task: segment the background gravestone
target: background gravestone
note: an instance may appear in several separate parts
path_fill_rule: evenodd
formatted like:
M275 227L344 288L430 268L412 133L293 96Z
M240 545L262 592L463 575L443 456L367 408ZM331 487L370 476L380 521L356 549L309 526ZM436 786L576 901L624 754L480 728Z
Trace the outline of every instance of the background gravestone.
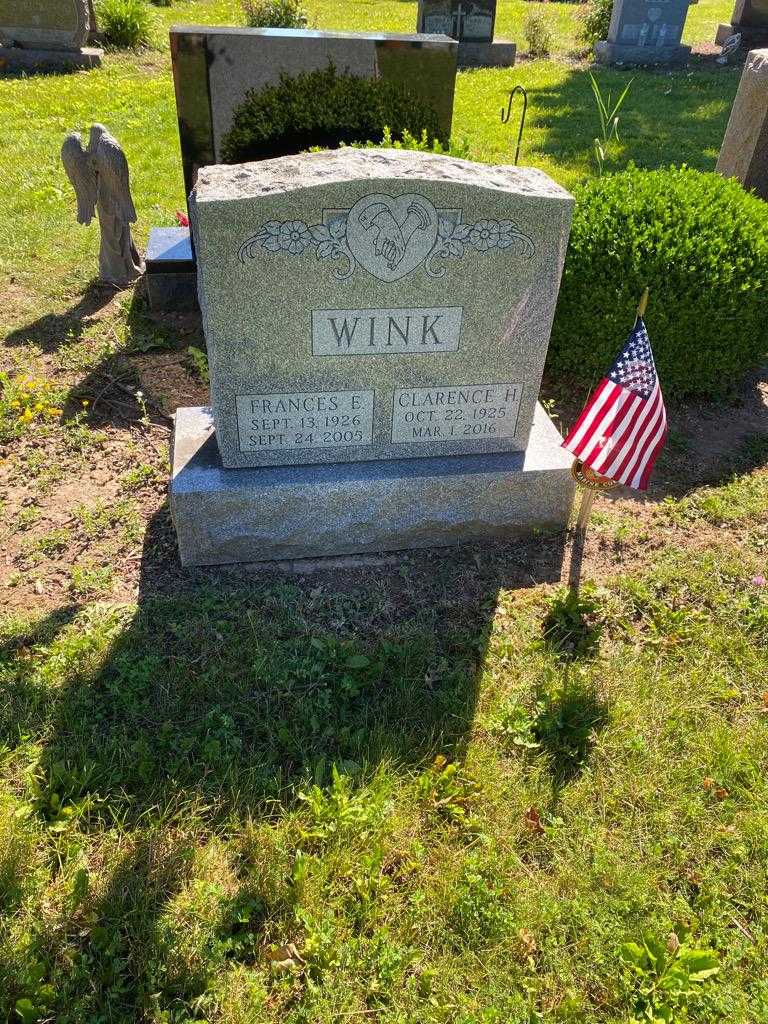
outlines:
M327 69L331 63L339 72L362 78L379 78L397 81L434 110L439 125L438 136L445 145L450 140L456 68L456 43L450 40L416 35L328 32L282 29L245 29L199 26L173 26L170 31L171 51L186 193L191 192L199 167L222 162L222 142L231 128L234 112L251 91L277 84L283 75L290 77L306 72Z
M736 0L730 24L719 24L715 40L721 46L729 36L738 33L742 34L742 44L749 49L768 45L768 0Z
M598 60L603 63L615 63L661 64L684 63L690 56L691 48L680 44L689 5L698 0L616 0L613 7L607 40L596 43L595 52Z
M539 170L487 166L421 152L347 149L200 170L191 206L199 273L199 294L208 351L213 410L188 409L177 412L171 492L173 514L184 564L292 557L449 543L567 521L573 489L569 458L537 399L570 226L573 198Z
M503 41L494 42L494 35L497 0L419 0L417 25L419 32L444 34L459 41L458 61L460 66L480 66L485 65L510 66L514 63L516 48L514 43Z
M737 178L746 189L753 189L764 199L768 200L768 49L750 51L747 57L731 112L715 170L725 176Z
M69 64L80 66L96 66L100 61L101 51L85 48L90 29L89 0L23 0L0 0L0 56L10 64L23 66Z
M279 84L282 74L291 77L335 67L338 72L369 80L382 79L408 90L429 109L438 127L437 136L446 146L450 138L456 70L457 42L434 36L310 31L282 29L246 29L199 26L174 26L169 30L182 160L186 196L193 190L198 168L223 161L223 144L232 127L234 114L250 92ZM156 310L192 308L195 288L195 263L188 228L151 230L147 263L147 278L151 307ZM308 150L315 140L306 140L297 150Z

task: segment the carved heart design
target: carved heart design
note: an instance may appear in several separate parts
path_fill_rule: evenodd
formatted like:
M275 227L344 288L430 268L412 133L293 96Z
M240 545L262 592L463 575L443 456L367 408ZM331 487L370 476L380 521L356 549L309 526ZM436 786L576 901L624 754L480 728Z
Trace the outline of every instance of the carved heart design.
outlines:
M347 220L347 244L357 262L374 277L387 282L393 282L405 276L422 264L437 241L438 217L434 205L425 197L414 194L406 194L395 197L383 194L372 194L360 199L350 210Z

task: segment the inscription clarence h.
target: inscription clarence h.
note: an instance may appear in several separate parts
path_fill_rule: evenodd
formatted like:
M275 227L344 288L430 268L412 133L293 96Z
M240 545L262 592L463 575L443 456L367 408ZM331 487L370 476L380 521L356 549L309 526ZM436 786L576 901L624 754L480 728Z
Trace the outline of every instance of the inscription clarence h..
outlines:
M331 392L247 395L239 395L236 400L240 443L240 450L244 452L343 447L370 444L372 440L374 391L337 391Z
M312 351L315 356L346 355L370 355L458 351L461 329L462 309L457 306L428 308L334 310L313 310L312 315Z
M394 395L392 422L392 443L412 443L442 441L462 441L514 436L522 393L522 385L515 383L484 384L406 389L396 389Z

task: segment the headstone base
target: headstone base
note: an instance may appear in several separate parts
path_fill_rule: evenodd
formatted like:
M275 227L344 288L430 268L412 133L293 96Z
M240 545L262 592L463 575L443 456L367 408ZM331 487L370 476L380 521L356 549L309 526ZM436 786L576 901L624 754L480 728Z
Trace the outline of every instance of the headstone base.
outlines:
M183 566L266 561L449 545L525 533L541 528L565 528L570 514L575 486L569 469L573 458L560 447L561 437L544 410L538 405L526 452L307 466L293 466L247 469L224 469L219 455L210 407L178 408L173 442L170 503Z
M8 68L73 68L88 69L100 67L104 50L94 47L85 47L79 50L55 50L29 49L16 46L0 46L0 70Z
M457 66L461 68L482 67L510 67L514 65L516 54L516 43L499 40L491 42L459 42Z
M147 289L150 307L153 311L165 311L185 312L194 311L198 309L196 264L193 255L189 228L183 227L151 228L145 261Z
M742 34L741 49L746 50L768 46L768 26L760 27L726 23L720 23L716 33L715 44L722 46L727 38L738 33Z
M670 64L686 64L691 56L691 46L675 45L664 47L627 45L604 41L599 41L595 47L595 54L598 62L604 64L628 64L647 65Z

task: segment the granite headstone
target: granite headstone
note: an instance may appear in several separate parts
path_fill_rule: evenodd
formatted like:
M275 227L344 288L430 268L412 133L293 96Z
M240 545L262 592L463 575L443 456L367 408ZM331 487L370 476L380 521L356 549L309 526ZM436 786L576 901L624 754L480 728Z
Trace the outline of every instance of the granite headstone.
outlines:
M595 48L596 57L601 63L664 64L675 64L687 62L692 48L680 44L689 5L699 0L616 0L613 6L607 40L598 42Z
M348 149L200 170L191 205L199 266L199 293L209 357L212 407L177 411L171 483L171 508L184 565L292 558L458 543L566 523L574 487L567 453L537 398L571 220L572 197L538 170L486 166L421 152Z
M768 200L768 49L757 49L749 53L743 70L715 170L725 176L737 178L746 189L754 189L763 199Z
M101 51L86 47L90 29L90 13L88 0L27 0L23 4L16 0L0 0L0 60L15 66L55 65L96 66L100 61Z
M768 45L768 0L736 0L730 24L721 23L718 27L715 40L721 46L730 35L741 34L742 38L742 44L746 49L763 47Z
M225 466L258 466L367 460L524 449L532 425L573 207L571 196L539 170L487 166L441 156L406 151L346 149L236 166L215 166L201 170L191 200L201 306L211 369L211 390L218 441Z
M459 41L458 61L460 66L478 66L485 65L510 66L514 63L516 48L515 44L505 41L494 41L497 0L419 0L417 25L419 32L444 34Z
M332 64L338 72L364 78L379 78L395 80L432 108L438 118L440 141L447 143L450 137L455 83L457 43L438 36L361 33L279 29L245 29L189 25L170 28L171 51L186 194L192 191L199 167L222 162L222 142L232 126L233 115L249 91L277 84L282 77L323 69Z

